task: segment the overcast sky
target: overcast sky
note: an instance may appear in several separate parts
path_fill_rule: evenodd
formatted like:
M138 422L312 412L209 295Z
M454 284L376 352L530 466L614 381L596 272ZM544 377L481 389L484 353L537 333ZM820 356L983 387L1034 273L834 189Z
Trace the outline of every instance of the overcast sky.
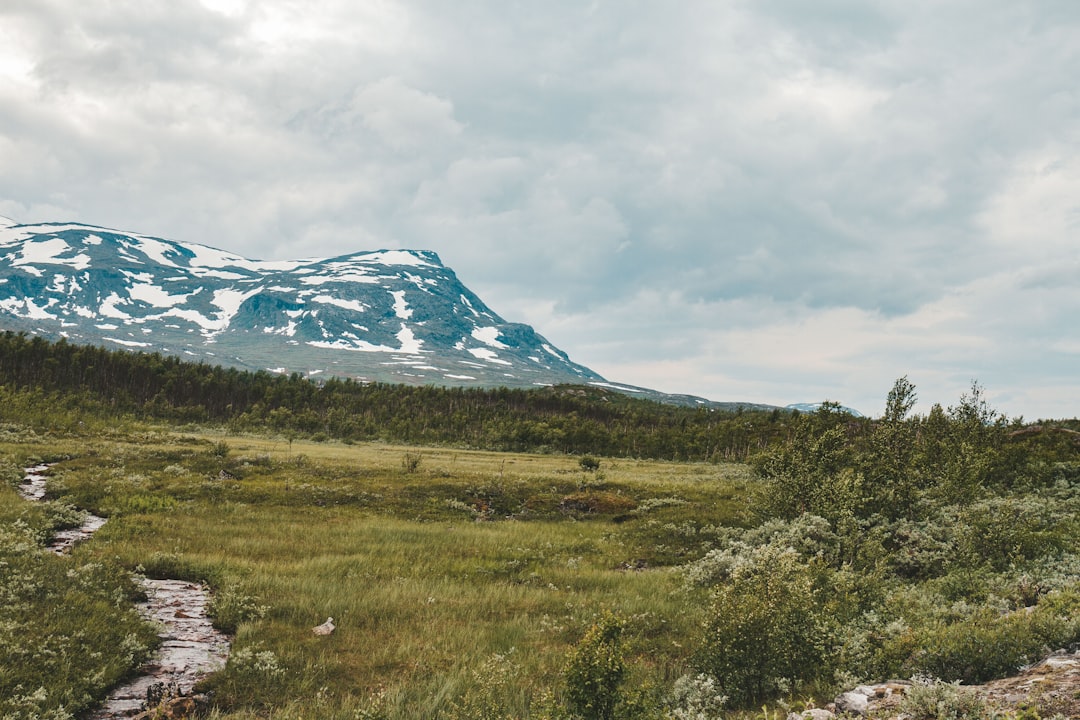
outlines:
M0 5L0 213L21 222L78 221L215 246L258 259L328 256L378 248L431 249L506 320L529 323L574 359L613 380L714 399L784 403L831 399L878 416L894 379L905 374L918 388L923 413L931 403L954 404L976 378L997 410L1027 418L1080 416L1080 4L1074 0L679 0L545 0L4 0Z

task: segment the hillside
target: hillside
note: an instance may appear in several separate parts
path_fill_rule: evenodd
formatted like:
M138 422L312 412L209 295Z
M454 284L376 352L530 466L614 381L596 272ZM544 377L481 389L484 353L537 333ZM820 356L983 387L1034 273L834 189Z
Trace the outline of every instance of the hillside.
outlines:
M432 251L378 250L327 258L268 262L252 260L210 247L75 223L16 224L3 218L0 231L0 327L86 344L142 350L240 368L310 376L330 375L372 381L447 385L529 387L571 382L604 381L598 374L576 363L527 325L507 322L484 304Z

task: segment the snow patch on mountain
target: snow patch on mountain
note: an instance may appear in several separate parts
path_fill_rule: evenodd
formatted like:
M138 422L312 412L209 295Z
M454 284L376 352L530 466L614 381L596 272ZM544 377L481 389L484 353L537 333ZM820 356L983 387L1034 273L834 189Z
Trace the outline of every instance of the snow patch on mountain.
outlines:
M498 327L488 326L486 327L477 327L471 332L471 336L481 342L491 347L502 349L509 347L498 340L500 333Z
M101 316L112 318L126 320L133 320L132 316L120 310L117 306L128 302L120 297L114 290L101 304L98 311Z
M132 299L144 302L158 308L170 308L185 302L193 295L197 294L200 290L178 295L171 295L161 287L148 283L137 283L132 285L129 290L129 295Z
M593 386L609 388L623 392L640 393L645 391L643 389L620 385L611 383L591 381L586 384Z
M467 351L477 358L493 363L504 365L512 365L512 363L502 359L494 352L486 348L474 348Z
M417 254L412 252L401 250L389 250L373 252L364 256L361 261L368 264L391 265L399 265L421 267L434 267L431 263L426 261Z
M151 347L151 343L132 341L109 337L104 337L105 340L127 347L140 348L144 348Z
M406 291L393 291L390 293L394 300L393 308L396 316L403 320L407 320L411 318L413 314L413 310L409 308L407 301L405 299Z
M348 283L377 284L380 278L359 272L349 272L332 275L309 275L300 278L300 282L304 284L320 286L329 283Z
M346 300L327 295L318 295L311 298L312 302L331 305L356 312L363 312L367 310L367 306L357 300Z

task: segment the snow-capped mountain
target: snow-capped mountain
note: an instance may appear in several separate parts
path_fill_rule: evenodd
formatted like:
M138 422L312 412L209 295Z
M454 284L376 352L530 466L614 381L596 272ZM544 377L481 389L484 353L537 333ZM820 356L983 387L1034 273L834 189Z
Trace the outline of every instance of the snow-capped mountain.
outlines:
M470 385L532 386L559 383L604 382L599 375L575 363L527 325L506 322L467 289L433 252L406 250L360 252L332 258L269 262L252 260L206 246L74 223L19 224L0 218L0 328L66 338L71 341L168 354L218 364L288 373L342 376L374 381Z

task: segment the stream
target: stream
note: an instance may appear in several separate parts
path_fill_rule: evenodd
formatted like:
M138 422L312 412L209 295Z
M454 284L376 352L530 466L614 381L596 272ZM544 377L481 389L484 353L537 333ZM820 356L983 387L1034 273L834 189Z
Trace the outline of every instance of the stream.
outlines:
M229 653L229 639L213 627L208 616L209 592L199 584L174 579L153 579L137 576L136 580L147 594L147 601L136 605L140 614L159 628L160 646L151 659L139 670L140 676L113 690L100 708L89 715L89 720L106 720L130 717L143 710L150 690L160 695L162 690L180 697L190 695L198 681L224 666ZM89 538L106 523L107 519L89 513L80 527L57 532L47 546L52 552L61 555L69 553L75 544ZM26 500L39 501L44 500L49 464L42 464L25 469L19 492Z

